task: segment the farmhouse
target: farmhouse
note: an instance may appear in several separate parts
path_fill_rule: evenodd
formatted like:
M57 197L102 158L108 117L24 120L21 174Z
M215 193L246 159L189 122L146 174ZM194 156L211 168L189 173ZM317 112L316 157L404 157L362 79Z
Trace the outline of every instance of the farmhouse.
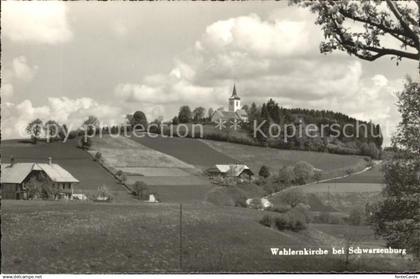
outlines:
M228 100L228 110L226 111L222 108L219 109L214 112L211 118L211 122L228 121L235 120L245 122L249 121L248 120L248 116L247 112L243 109L241 107L241 103L240 98L237 94L235 85L234 84L232 95Z
M54 199L72 199L73 184L80 182L75 178L66 170L57 164L53 164L50 157L48 163L15 163L13 157L10 163L6 164L1 164L1 193L3 199L30 199L39 197L40 193L44 191L50 192Z
M218 164L213 167L209 168L206 172L211 177L231 177L250 180L254 174L253 173L249 168L248 166L241 164L227 164L221 165L223 164Z

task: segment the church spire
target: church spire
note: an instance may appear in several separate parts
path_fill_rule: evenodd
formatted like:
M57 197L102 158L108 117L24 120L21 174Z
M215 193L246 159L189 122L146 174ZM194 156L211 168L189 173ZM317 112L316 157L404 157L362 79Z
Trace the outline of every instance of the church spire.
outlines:
M231 99L240 100L240 98L237 94L236 90L236 86L235 83L233 88L232 95L230 98Z
M232 97L239 97L237 95L235 83L234 85L232 95Z

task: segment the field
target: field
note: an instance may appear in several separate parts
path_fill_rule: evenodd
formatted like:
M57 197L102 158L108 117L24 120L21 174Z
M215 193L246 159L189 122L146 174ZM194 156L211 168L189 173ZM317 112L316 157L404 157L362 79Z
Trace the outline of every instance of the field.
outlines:
M203 169L208 168L216 164L233 163L237 160L230 158L229 155L218 151L205 144L200 140L191 138L171 137L165 137L158 135L156 138L145 135L144 137L132 137L133 140L143 145L161 152L170 155L196 167Z
M90 194L95 193L100 186L105 185L113 196L114 200L119 201L131 200L132 198L122 186L102 167L98 163L93 161L91 156L77 147L77 141L69 141L65 143L58 142L50 143L40 142L35 145L14 140L12 141L2 141L2 163L9 162L10 156L14 156L16 162L48 162L48 157L52 157L53 162L57 163L66 169L81 182L74 186L75 193L83 193Z
M376 192L380 192L384 189L384 184L372 183L337 183L331 182L333 183L327 183L313 184L301 187L300 188L305 192L310 193L319 192L342 193L355 193Z
M350 183L377 184L384 184L384 175L382 169L382 165L380 164L376 164L371 170L358 174L354 174L350 176L343 178L333 180L326 182L329 183Z
M142 167L149 168L173 168L180 169L193 168L193 166L185 163L173 157L166 154L147 147L141 144L135 142L123 136L113 137L105 135L105 136L92 138L93 144L91 149L94 154L97 150L102 153L102 155L109 165L117 169L122 168L128 169L133 167L133 171L138 170ZM143 175L147 175L146 171Z
M311 164L325 173L324 178L330 177L328 173L335 174L332 176L338 176L344 174L346 170L351 168L355 170L360 170L364 168L366 164L363 156L347 155L341 155L306 151L288 150L283 150L271 148L244 145L219 141L203 140L199 140L219 152L227 155L233 158L237 161L248 165L254 172L258 172L262 165L267 165L275 172L284 166L292 165L299 161L305 161Z
M2 273L92 273L171 272L302 272L342 271L345 269L343 256L271 256L270 247L293 248L314 248L323 247L329 250L332 245L340 244L339 235L344 228L319 225L311 225L308 229L298 233L286 231L281 232L257 224L264 212L249 209L190 204L183 207L183 225L182 268L179 263L179 206L170 204L145 204L139 203L115 204L101 204L85 202L2 201ZM351 263L346 270L371 271L378 270L391 272L417 270L410 263L400 258L363 256ZM365 241L372 242L371 237Z
M212 189L212 185L209 181L207 177L202 174L200 169L194 168L196 167L172 156L146 146L129 138L120 136L116 137L105 136L100 138L98 137L92 139L93 144L89 152L93 155L97 152L102 153L102 162L111 172L115 173L119 170L123 171L127 176L126 184L132 185L137 181L142 181L146 183L151 191L157 194L161 202L188 202L203 201L208 191ZM160 142L161 146L165 144Z

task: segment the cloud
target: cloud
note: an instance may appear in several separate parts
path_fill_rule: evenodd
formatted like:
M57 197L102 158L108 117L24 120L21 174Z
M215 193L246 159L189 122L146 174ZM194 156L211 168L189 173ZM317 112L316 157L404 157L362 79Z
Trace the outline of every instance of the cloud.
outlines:
M321 37L321 31L315 28L312 20L302 15L290 19L273 13L265 20L254 14L218 21L208 26L199 39L188 49L176 58L172 70L168 72L144 77L140 82L122 82L115 87L115 94L124 102L145 109L150 106L164 105L163 113L166 119L173 117L180 105L200 106L216 108L227 105L227 99L231 93L233 83L236 82L238 91L244 105L255 101L260 104L272 98L284 107L298 107L318 109L326 109L345 113L363 120L371 120L389 128L387 141L392 130L399 118L395 105L396 99L393 93L402 88L402 80L390 80L383 75L365 76L361 62L357 59L343 54L320 55L318 47Z
M22 81L28 82L32 80L35 75L37 70L38 70L38 66L32 66L28 65L26 58L27 57L21 56L20 56L13 59L12 64L13 76L17 79L24 80Z
M7 99L14 95L14 88L12 84L10 83L3 83L1 87L1 96L4 102L4 99Z
M28 137L25 133L25 129L28 123L34 119L39 118L45 122L50 119L58 121L61 124L65 124L74 129L78 128L89 115L95 115L100 120L102 124L106 125L121 124L124 120L124 115L121 108L100 103L90 98L84 98L72 99L65 97L55 98L49 97L47 105L38 106L34 106L30 100L25 100L18 104L7 102L2 102L2 115L1 122L3 139Z
M67 20L67 14L66 3L55 1L8 1L2 3L2 15L1 19L2 31L2 35L9 40L16 42L29 42L47 44L54 44L66 42L72 39L73 35Z
M3 101L7 101L13 96L15 92L15 88L16 84L22 83L27 83L33 80L38 70L38 66L33 66L29 65L27 61L25 56L20 56L13 59L11 63L4 68L2 72L1 97L3 98Z

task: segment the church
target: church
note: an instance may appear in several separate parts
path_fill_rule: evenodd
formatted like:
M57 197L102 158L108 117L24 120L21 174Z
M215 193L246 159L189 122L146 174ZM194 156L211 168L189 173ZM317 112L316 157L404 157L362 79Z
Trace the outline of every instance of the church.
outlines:
M241 100L236 91L236 88L234 84L232 95L228 100L228 109L227 111L222 108L219 109L214 112L211 118L212 123L213 122L226 121L238 120L236 121L247 122L248 120L248 115L246 111L241 107Z

